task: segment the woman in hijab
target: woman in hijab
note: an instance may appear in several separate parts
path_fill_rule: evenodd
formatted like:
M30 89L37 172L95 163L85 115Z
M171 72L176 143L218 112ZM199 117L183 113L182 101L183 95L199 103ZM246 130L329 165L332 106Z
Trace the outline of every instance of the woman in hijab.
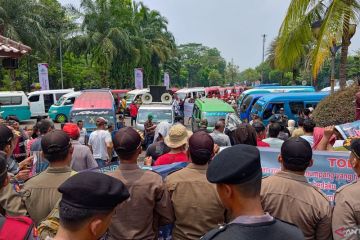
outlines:
M164 121L159 123L155 129L154 142L150 144L146 151L146 156L144 164L145 165L151 166L157 159L159 157L166 153L170 152L170 149L164 142L165 137L168 135L168 132L171 126L168 122Z
M246 123L241 123L243 124L240 124L233 134L234 144L243 144L257 146L257 138L255 129L250 124Z

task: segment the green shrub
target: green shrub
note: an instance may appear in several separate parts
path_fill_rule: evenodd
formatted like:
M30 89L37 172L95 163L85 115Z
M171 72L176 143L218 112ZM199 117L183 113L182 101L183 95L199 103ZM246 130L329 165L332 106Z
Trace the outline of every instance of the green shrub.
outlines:
M350 87L347 87L344 91L339 91L329 96L319 103L316 108L313 114L314 119L319 127L324 127L332 125L336 125L355 121L355 94L359 91L359 87L354 85Z

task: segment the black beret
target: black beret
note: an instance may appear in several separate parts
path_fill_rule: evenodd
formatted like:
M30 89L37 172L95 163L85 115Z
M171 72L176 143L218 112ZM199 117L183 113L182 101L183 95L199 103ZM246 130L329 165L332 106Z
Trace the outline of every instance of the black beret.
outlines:
M239 184L247 182L256 178L261 178L262 175L259 150L255 146L240 144L227 148L223 150L213 159L209 165L207 172L207 178L209 182L214 183L235 184Z
M78 173L66 180L57 190L62 194L62 199L61 201L76 208L100 210L112 210L119 204L129 198L130 194L124 184L120 180L102 173L86 171L88 172L84 172Z

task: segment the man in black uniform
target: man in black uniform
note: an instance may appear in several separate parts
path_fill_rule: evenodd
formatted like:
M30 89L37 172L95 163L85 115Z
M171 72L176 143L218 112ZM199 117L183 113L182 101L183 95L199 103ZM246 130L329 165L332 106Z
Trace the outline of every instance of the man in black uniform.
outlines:
M238 240L261 240L265 239L270 240L274 239L279 240L297 240L304 239L302 232L295 226L281 221L274 218L263 210L260 199L260 195L262 175L259 150L253 146L241 144L222 150L214 159L210 164L207 171L207 178L209 182L216 184L217 191L222 202L231 215L233 220L229 223L217 229L212 230L200 239L207 240L213 239L220 240L224 239Z

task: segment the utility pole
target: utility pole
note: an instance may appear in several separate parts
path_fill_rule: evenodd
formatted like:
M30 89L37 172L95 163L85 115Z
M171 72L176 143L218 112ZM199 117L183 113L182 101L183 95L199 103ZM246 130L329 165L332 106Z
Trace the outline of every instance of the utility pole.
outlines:
M262 51L262 63L264 63L265 59L265 48L266 38L266 34L263 34L262 36L263 40ZM261 83L265 83L262 81L264 80L263 75L263 70L262 68L261 77Z
M62 51L62 43L61 36L59 40L60 42L59 46L60 50L59 48L60 55L59 53L60 57L60 71L61 77L60 75L61 79L61 88L64 89L63 78L63 66Z

